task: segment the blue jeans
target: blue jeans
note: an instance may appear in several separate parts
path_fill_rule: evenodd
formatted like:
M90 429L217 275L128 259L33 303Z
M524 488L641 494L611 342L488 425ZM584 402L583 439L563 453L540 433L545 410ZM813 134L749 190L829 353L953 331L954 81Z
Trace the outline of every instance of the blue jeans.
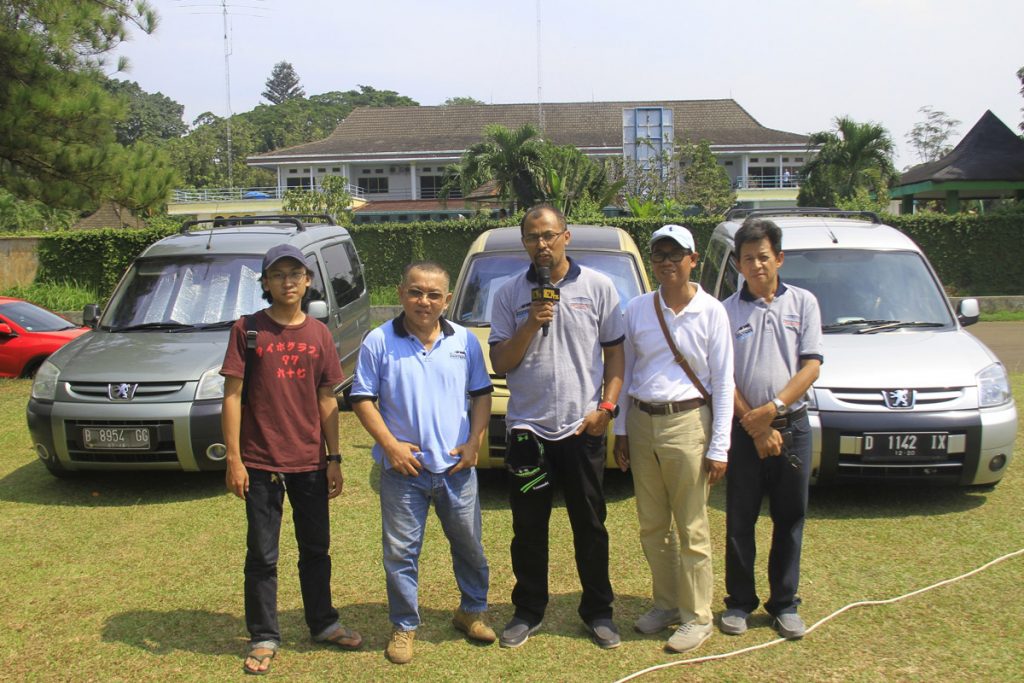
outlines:
M314 640L333 630L338 622L338 613L332 605L330 584L331 574L331 559L328 553L330 540L326 471L322 470L284 475L249 468L249 490L245 499L248 525L244 580L246 622L252 643L281 642L277 612L277 565L279 553L279 539L284 497L286 493L291 504L296 539L299 551L298 570L306 623Z
M805 415L795 420L786 430L792 433L791 451L799 457L802 465L799 469L792 467L784 456L760 459L752 440L738 422L734 421L727 473L726 509L727 513L726 577L726 608L752 612L760 604L755 585L755 530L764 496L768 495L770 516L772 521L772 539L768 559L769 598L764 607L773 616L796 611L801 602L798 593L803 530L807 508L812 446L809 421Z
M418 563L431 501L450 545L455 578L461 593L460 609L469 612L486 611L489 580L489 571L481 542L482 524L475 469L463 470L454 474L432 473L424 469L416 477L406 476L387 468L382 471L380 489L383 556L389 605L389 620L400 630L415 630L420 622L418 607Z

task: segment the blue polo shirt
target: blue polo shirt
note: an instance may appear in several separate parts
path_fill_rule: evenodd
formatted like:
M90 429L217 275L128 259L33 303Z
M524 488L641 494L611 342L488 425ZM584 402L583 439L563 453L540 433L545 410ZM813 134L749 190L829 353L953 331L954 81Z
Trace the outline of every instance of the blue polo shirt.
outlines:
M423 454L423 465L430 472L441 473L455 465L458 460L448 452L468 440L470 426L468 397L489 393L493 390L478 340L466 328L441 318L441 334L428 352L416 336L405 330L403 313L388 324L383 324L368 334L360 349L350 400L375 400L386 426L398 440L419 445ZM384 467L390 467L381 446L375 443L372 451L374 459Z

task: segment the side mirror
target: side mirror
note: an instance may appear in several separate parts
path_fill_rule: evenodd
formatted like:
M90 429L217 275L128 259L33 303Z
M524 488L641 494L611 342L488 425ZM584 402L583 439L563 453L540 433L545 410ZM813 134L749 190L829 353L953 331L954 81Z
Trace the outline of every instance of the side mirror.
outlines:
M315 301L311 301L308 306L307 315L325 322L328 317L328 311L327 302L320 300Z
M958 319L962 326L967 326L978 322L980 315L980 308L977 299L969 298L961 301L958 307Z
M83 308L83 325L95 329L99 318L99 308L97 304L86 304Z
M0 323L0 337L13 337L18 336L9 325L5 323Z

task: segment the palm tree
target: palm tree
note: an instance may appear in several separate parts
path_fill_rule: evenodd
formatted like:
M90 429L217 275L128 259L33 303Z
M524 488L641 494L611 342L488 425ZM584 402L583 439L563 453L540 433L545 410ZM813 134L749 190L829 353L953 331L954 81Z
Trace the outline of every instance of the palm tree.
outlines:
M514 131L502 125L494 124L485 127L483 140L470 146L463 155L457 173L452 174L461 187L464 196L489 180L495 181L500 199L509 203L513 212L519 207L529 207L543 198L543 157L544 143L537 128L530 124L525 124Z
M886 192L898 175L893 164L894 143L887 130L878 123L859 123L847 117L837 117L835 121L835 129L811 134L809 141L809 149L820 146L816 154L804 168L805 179L801 187L797 203L802 206L834 206L865 191L881 196Z

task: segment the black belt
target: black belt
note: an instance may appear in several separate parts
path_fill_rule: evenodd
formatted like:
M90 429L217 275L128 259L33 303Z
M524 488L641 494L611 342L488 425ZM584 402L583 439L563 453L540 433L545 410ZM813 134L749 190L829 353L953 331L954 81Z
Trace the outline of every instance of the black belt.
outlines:
M698 398L681 401L670 402L648 403L631 397L632 404L637 408L653 416L664 416L683 412L699 408L707 403L703 398Z
M795 420L805 417L807 413L807 408L806 405L792 412L777 418L771 422L771 427L776 430L788 428Z

